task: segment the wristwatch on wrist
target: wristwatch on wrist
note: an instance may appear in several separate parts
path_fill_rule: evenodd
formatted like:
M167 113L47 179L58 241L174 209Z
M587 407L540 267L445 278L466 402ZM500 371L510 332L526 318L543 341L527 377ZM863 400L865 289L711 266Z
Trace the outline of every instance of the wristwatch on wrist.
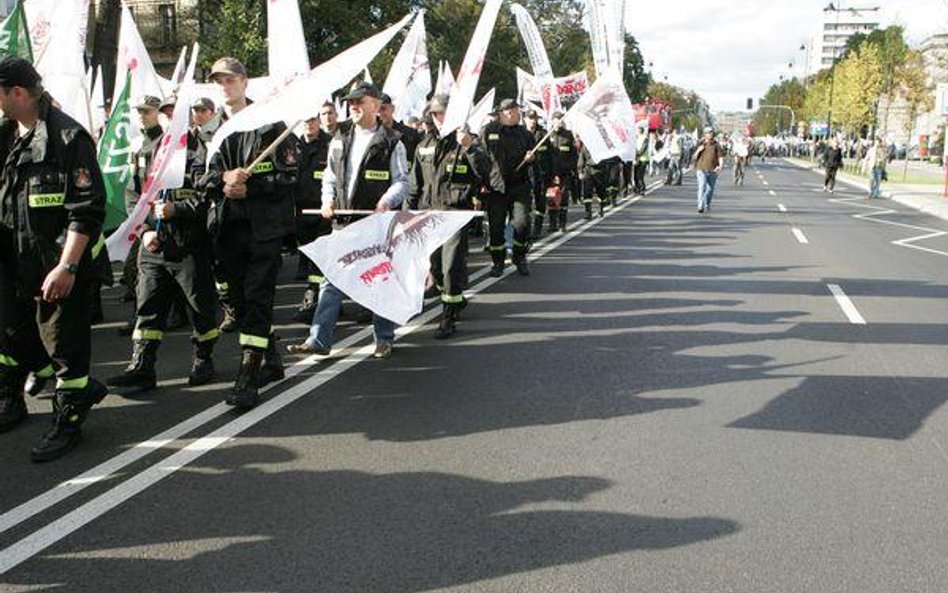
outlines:
M78 270L78 265L74 263L62 263L59 265L69 273L75 275Z

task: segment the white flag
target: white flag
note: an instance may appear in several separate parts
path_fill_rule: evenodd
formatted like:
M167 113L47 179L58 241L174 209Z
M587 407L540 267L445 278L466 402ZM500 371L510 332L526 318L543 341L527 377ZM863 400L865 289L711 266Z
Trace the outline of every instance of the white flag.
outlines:
M127 5L123 3L121 10L121 24L116 67L115 87L112 104L116 105L128 71L132 71L131 100L136 100L143 95L150 95L163 98L164 92L148 52L143 42L138 29Z
M44 87L57 102L64 112L84 126L91 134L94 130L89 102L91 88L87 79L84 57L88 19L89 2L82 0L32 0L24 4L33 49L34 65L43 79Z
M579 101L570 108L564 118L570 129L579 136L595 161L601 161L614 156L619 156L626 161L634 160L636 152L636 137L635 114L620 77L614 70L608 68Z
M348 49L304 75L297 76L278 85L266 96L247 106L225 122L218 130L208 146L208 161L218 150L224 139L235 132L252 130L281 120L291 126L312 116L333 91L343 86L356 76L394 37L407 23L412 16L408 15L395 25Z
M268 0L267 5L268 37L268 62L269 76L276 80L283 80L296 75L304 74L311 69L297 0Z
M496 88L491 88L488 92L477 104L472 110L471 115L468 120L468 129L477 134L483 127L487 123L488 117L493 108L495 102Z
M427 211L423 212L391 211L370 216L299 248L303 253L319 266L328 280L353 300L377 314L398 324L405 324L422 310L426 280L430 266L430 254L469 223L475 215L473 211L463 212Z
M511 11L515 17L520 34L526 47L534 75L540 86L541 103L548 119L553 113L561 110L561 105L548 55L536 24L525 8L519 4L512 4Z
M486 0L484 7L456 80L446 112L442 128L442 133L450 133L461 127L466 123L472 109L477 86L494 26L502 4L502 0Z
M395 108L394 118L400 122L411 116L420 116L424 110L426 99L432 89L430 67L428 60L424 19L424 10L416 16L414 23L393 62L382 91L392 97Z
M602 12L602 0L586 0L588 29L596 72L598 77L602 76L605 71L609 68L610 56L608 49L607 37L604 20L607 16Z
M602 9L606 16L605 25L609 55L609 65L618 72L621 78L624 70L625 33L624 26L624 0L600 0L605 3Z
M186 170L188 133L190 122L190 107L194 98L194 75L199 48L195 43L185 77L179 89L170 124L160 141L144 184L143 190L132 213L106 241L110 261L120 261L126 258L132 245L138 237L149 212L162 190L177 188L183 185Z
M180 86L184 79L186 72L187 61L186 57L187 51L187 47L182 47L171 78L168 83L172 90L169 95L174 93Z
M446 61L442 61L440 65L438 78L435 87L436 93L446 95L450 95L455 85L455 79L449 63Z
M90 101L91 120L93 131L93 137L98 138L97 134L102 131L106 123L105 106L101 65L96 67L94 73L90 68L89 78L92 78Z

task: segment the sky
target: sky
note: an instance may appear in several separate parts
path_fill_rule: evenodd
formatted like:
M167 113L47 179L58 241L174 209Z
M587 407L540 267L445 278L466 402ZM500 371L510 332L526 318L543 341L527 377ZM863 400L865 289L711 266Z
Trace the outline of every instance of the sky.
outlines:
M759 98L782 76L804 76L805 54L798 49L821 27L823 10L829 0L682 0L656 3L664 10L645 9L652 3L636 0L628 3L627 29L638 41L646 63L652 62L653 77L696 92L704 98L713 112L745 110L747 97ZM909 44L917 44L931 34L948 31L948 0L841 0L842 7L882 7L881 28L894 24L904 25Z

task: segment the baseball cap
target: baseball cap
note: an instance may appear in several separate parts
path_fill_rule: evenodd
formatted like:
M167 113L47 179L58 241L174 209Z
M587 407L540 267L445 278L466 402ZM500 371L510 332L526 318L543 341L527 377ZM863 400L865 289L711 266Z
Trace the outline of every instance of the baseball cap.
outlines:
M209 80L213 81L217 75L238 75L247 78L247 71L243 64L235 58L231 57L222 57L215 62L212 66L210 75L208 77Z
M160 104L158 109L161 111L169 107L173 108L176 103L176 95L170 95L164 99Z
M514 99L508 98L501 101L498 106L498 111L502 111L508 109L519 108L519 104Z
M142 95L135 103L133 107L135 109L158 109L162 104L162 100L156 96L148 95Z
M380 97L381 103L381 104L386 105L391 105L393 104L392 99L387 93L382 93Z
M210 111L214 111L215 107L214 102L210 99L206 97L200 97L193 102L191 106L192 109L204 109Z
M563 118L565 114L561 111L556 111L552 114L551 118L554 119Z
M707 126L703 128L703 133L712 133L713 135L714 131L713 128L711 126Z
M528 119L538 119L538 116L535 110L531 109L529 109L524 113L524 117Z
M27 88L35 87L41 82L42 78L30 62L20 57L8 56L0 60L0 86L9 88L16 86Z
M367 96L378 99L382 99L382 94L378 88L373 84L363 82L352 88L347 95L342 98L343 101L348 101L357 100Z

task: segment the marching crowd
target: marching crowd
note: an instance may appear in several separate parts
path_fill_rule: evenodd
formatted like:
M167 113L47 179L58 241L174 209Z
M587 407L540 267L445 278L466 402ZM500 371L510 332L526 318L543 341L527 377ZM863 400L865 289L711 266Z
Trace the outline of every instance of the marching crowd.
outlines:
M103 383L90 376L91 325L102 321L100 290L111 283L112 270L104 244L105 189L92 135L58 108L32 64L18 57L0 59L0 163L4 164L0 180L0 433L15 429L28 415L25 396L54 387L51 425L30 453L34 462L57 459L77 444L88 411L110 392L128 394L156 388L156 361L166 330L191 325L194 357L187 383L201 386L216 379L212 353L222 332L236 332L242 353L238 374L225 402L241 411L257 405L259 388L284 377L283 361L272 326L275 285L285 254L367 214L400 209L483 210L487 221L486 246L492 260L491 276L502 276L509 259L520 276L530 275L526 254L547 223L548 233L566 230L570 206L581 206L586 220L614 205L622 193L644 193L646 175L667 174L667 182L681 184L681 172L696 148L691 135L641 128L633 163L616 157L598 163L563 123L563 113L553 113L545 131L537 113L508 98L499 103L482 130L442 130L449 96L432 95L422 118L394 121L392 100L371 83L358 83L342 99L349 113L344 122L332 101L316 105L298 137L279 123L229 135L213 155L206 148L220 125L248 105L246 68L228 56L215 61L208 79L219 87L223 105L203 96L192 103L185 181L180 189L164 190L152 205L121 273L127 300L133 303L132 320L124 332L132 337L130 365ZM344 294L300 253L297 275L307 282L295 320L311 325L308 338L285 349L294 354L330 355ZM450 338L464 306L469 236L485 236L479 218L471 228L460 231L431 256L429 296L440 295L442 313L434 338ZM161 113L170 118L176 99L145 96L133 103L144 142L128 159L131 175L126 202L130 212L138 201L163 134ZM392 356L395 323L367 311L362 317L373 322L376 359Z

